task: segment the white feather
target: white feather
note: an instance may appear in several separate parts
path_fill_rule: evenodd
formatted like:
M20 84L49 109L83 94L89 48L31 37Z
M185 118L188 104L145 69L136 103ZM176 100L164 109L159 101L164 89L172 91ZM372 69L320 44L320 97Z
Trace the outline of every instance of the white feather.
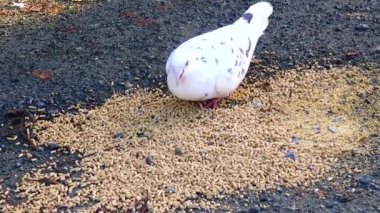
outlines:
M271 3L261 1L253 5L245 12L243 16L232 24L190 39L179 46L170 54L166 64L167 81L170 92L180 99L195 101L226 97L237 88L246 75L252 57L258 40L268 25L268 19L273 11Z
M25 4L21 2L22 3L12 2L12 6L17 7L21 9L23 9L25 6Z

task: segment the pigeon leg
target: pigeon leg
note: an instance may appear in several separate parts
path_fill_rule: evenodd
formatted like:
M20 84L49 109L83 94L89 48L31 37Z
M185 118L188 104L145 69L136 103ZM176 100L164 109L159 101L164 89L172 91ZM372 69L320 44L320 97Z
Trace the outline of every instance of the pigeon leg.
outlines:
M203 102L203 107L207 109L213 109L213 110L217 109L220 101L220 98L212 98L214 99L210 99Z

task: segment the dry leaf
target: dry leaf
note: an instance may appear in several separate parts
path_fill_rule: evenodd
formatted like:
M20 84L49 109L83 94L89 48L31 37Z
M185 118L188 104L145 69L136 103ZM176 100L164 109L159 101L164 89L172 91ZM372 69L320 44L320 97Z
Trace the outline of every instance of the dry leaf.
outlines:
M32 76L37 79L42 80L51 80L53 76L53 74L51 70L33 70L32 72Z
M0 15L15 15L19 13L19 11L13 10L9 10L3 9L5 10L0 10Z

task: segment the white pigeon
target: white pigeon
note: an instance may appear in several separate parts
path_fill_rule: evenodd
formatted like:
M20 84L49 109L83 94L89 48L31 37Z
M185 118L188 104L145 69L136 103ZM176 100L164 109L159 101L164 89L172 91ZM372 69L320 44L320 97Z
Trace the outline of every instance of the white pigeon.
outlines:
M273 11L272 5L264 0L251 6L244 14L244 15L232 24L197 36L186 41L176 48L170 55L167 61L166 66L167 82L170 92L180 99L191 101L207 101L204 107L213 109L217 108L220 99L227 96L237 88L246 75L251 60L259 37L263 34L268 25L268 20Z

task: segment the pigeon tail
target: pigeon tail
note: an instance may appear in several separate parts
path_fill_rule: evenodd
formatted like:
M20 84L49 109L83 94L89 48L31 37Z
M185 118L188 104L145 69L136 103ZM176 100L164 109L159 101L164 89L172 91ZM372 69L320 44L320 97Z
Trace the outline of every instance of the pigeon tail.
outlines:
M253 5L245 12L241 18L236 21L236 23L242 24L244 25L249 24L249 30L254 32L252 33L257 34L259 35L257 36L261 36L267 27L269 22L269 16L273 13L273 9L272 5L268 2L264 1L261 1Z

